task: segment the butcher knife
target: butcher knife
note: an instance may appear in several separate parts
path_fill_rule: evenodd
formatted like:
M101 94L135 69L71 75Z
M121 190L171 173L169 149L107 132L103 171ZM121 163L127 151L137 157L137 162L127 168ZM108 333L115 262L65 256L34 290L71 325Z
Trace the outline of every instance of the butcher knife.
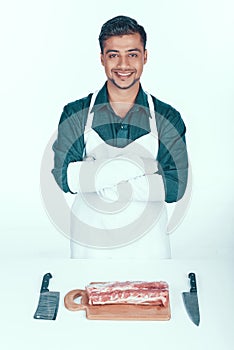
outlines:
M36 319L55 320L57 315L59 303L60 293L58 292L53 291L49 291L48 286L49 286L49 282L52 277L51 273L46 273L43 278L40 292L40 296L38 304L34 317Z
M182 295L185 307L188 314L193 323L198 326L200 322L200 317L199 306L198 302L197 289L195 273L191 272L192 273L189 273L188 277L190 280L190 292L183 292Z

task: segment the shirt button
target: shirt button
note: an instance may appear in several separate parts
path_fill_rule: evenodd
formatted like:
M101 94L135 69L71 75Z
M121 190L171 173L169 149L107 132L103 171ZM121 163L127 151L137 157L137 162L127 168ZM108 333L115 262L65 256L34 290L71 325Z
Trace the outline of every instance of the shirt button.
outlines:
M128 126L125 124L121 124L121 129L126 130L127 130Z

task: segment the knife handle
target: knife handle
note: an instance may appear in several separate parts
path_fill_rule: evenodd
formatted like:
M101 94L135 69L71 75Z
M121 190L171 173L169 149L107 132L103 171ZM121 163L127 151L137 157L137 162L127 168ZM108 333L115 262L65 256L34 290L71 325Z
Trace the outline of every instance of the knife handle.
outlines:
M49 291L48 286L49 286L49 282L52 277L53 276L49 273L48 273L44 275L41 287L40 293L47 292Z
M190 292L197 292L196 280L195 273L191 272L188 276L190 280L190 285L191 287Z

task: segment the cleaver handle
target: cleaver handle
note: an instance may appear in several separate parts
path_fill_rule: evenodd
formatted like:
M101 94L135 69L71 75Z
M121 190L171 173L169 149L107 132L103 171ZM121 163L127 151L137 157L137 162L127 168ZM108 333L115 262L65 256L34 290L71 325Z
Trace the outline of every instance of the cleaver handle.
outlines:
M41 288L40 293L47 292L49 291L48 286L49 286L49 282L52 277L53 276L49 273L48 273L44 275L43 278Z
M191 272L188 276L190 280L190 284L191 288L190 287L190 292L197 292L196 278L195 273Z

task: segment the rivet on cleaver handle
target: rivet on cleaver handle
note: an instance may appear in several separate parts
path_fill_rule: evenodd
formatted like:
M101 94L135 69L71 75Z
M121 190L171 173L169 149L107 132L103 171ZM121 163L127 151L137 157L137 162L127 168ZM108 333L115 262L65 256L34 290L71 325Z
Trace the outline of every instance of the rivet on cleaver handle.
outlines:
M36 319L55 320L57 315L59 303L60 293L58 292L50 292L48 288L50 279L52 278L52 274L48 273L44 275L41 287L39 301L37 309L34 315L35 320Z
M200 316L198 300L197 293L196 278L195 273L191 272L188 276L190 280L190 292L183 292L182 295L185 307L188 314L193 323L198 326L200 322Z

